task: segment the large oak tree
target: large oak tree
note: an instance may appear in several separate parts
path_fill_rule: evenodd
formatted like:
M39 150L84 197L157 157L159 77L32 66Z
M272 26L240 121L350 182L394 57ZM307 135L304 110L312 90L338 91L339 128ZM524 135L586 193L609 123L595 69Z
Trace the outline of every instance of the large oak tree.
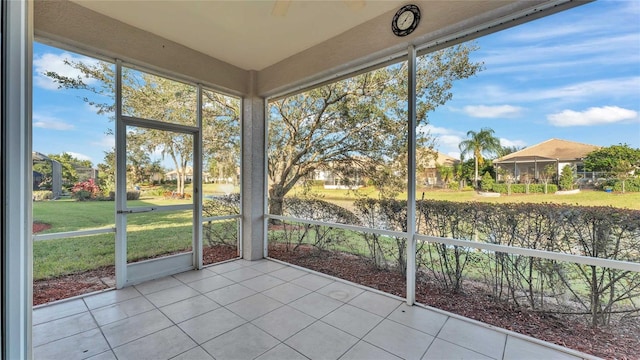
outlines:
M406 165L407 139L407 62L372 71L281 99L269 103L269 138L268 147L269 213L276 215L281 215L284 196L302 179L309 177L318 169L329 167L334 171L356 169L380 187L388 183L406 184L406 166L393 166L401 163ZM475 44L462 44L421 57L417 63L417 125L428 124L428 113L451 99L453 95L451 91L454 81L472 76L481 70L484 65L470 61L470 53L476 49ZM418 142L424 146L434 140L422 132Z

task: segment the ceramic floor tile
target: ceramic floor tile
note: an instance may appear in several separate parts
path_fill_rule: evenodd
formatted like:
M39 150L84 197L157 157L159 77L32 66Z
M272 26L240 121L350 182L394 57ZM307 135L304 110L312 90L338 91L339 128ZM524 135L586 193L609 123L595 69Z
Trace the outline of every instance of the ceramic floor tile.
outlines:
M402 302L387 296L372 292L366 291L352 299L349 304L363 309L383 317L387 316L395 310Z
M383 320L383 318L374 314L347 304L346 304L322 318L322 321L349 333L359 338L363 337L379 323Z
M268 351L255 359L258 360L307 360L308 358L297 352L288 346L284 344L279 344L279 345Z
M215 276L195 281L187 284L192 288L202 293L205 293L228 286L234 284L234 282L220 275L215 275Z
M76 334L92 329L97 328L98 326L89 312L82 313L51 321L34 326L32 332L32 341L34 347L38 346Z
M242 285L252 289L256 291L261 292L279 285L283 284L284 282L283 280L267 275L261 275L241 282Z
M96 309L91 311L97 323L101 326L133 316L151 310L155 308L153 304L143 297L137 297L131 299L107 306Z
M312 291L291 283L285 283L270 289L262 292L263 294L283 303L289 303L306 295Z
M43 345L34 347L33 352L33 358L36 360L56 360L63 359L68 360L83 359L109 351L109 346L99 329L93 329Z
M198 346L175 357L171 359L174 360L213 360L215 359L202 348L203 347Z
M298 269L291 267L286 267L269 273L269 275L279 278L285 281L291 281L298 278L308 274L308 272Z
M159 291L171 288L177 286L182 285L183 283L171 276L167 276L162 278L149 281L139 284L135 285L135 287L138 291L144 295L150 294Z
M318 319L323 317L339 307L343 305L343 303L339 301L314 292L290 303L289 305L301 311Z
M287 266L273 261L267 261L269 260L261 262L257 264L251 265L251 267L255 269L264 273L269 273L286 267Z
M416 330L394 322L389 320L384 320L364 337L364 340L371 344L381 348L397 356L407 359L420 359L434 339L434 337Z
M348 351L345 355L340 358L340 360L401 360L401 358L363 341L360 341Z
M290 338L285 343L290 347L311 359L337 359L351 348L354 344L358 343L358 339L342 331L321 322L316 322Z
M244 266L237 264L236 260L231 262L228 262L207 267L206 269L214 272L218 274L222 274L228 272L242 268Z
M315 291L323 287L328 285L334 281L328 278L321 276L313 274L308 274L291 281L291 282L297 285L301 286L310 290Z
M34 309L32 313L32 321L33 325L37 325L46 322L81 313L87 311L88 309L82 299L75 299L77 300L67 301L55 304L43 306Z
M94 309L114 304L131 299L136 297L140 297L141 293L134 287L128 287L123 289L117 290L111 290L98 294L85 297L83 299L89 309Z
M463 360L467 359L480 360L489 360L493 359L473 351L448 342L440 339L435 339L422 359L427 360L454 359L458 359ZM536 359L543 359L547 357L536 357ZM546 359L552 359L551 357Z
M506 340L506 335L476 324L453 318L449 318L438 335L437 337L450 342L480 353L493 358L502 358Z
M227 308L243 318L249 321L257 318L282 306L283 304L277 301L258 293L259 294L254 295L238 301L226 306Z
M161 307L186 299L200 295L198 291L186 285L183 284L178 286L163 290L158 291L145 296L151 302L157 307Z
M217 303L224 306L250 296L256 294L256 292L239 284L235 284L205 293L204 295L215 301Z
M157 309L134 316L129 318L105 325L101 327L104 334L110 345L114 348L126 343L137 339L173 325L171 321Z
M179 324L180 328L199 344L203 343L226 332L235 328L245 323L246 321L237 315L224 308L219 308L186 321Z
M113 351L109 350L107 351L102 353L91 357L87 358L87 360L117 360L116 356L114 355ZM105 342L106 344L106 339Z
M279 344L278 340L253 325L248 323L211 340L201 346L216 359L251 360Z
M242 268L222 274L227 278L236 282L240 282L259 276L265 274L261 272L250 267L242 267Z
M181 273L173 275L173 277L184 283L189 283L197 280L201 280L206 278L211 277L216 275L216 273L207 269L201 270L195 270Z
M251 266L268 261L266 259L254 260L238 259L233 262L244 267L248 267Z
M213 310L219 307L217 303L202 294L198 296L187 299L159 308L165 315L175 323L179 323Z
M316 320L312 317L301 312L291 307L285 305L259 318L255 319L252 323L278 339L283 341L311 324Z
M128 360L151 359L158 360L169 359L196 346L195 342L190 338L176 326L172 326L121 346L112 349L119 360Z
M388 316L388 318L402 324L429 334L436 336L440 330L444 325L448 317L446 315L427 309L416 306L409 306L405 304L402 304Z
M340 301L347 302L351 300L360 294L364 292L364 290L354 286L340 282L336 281L316 291L317 292L332 298Z
M537 344L521 339L512 336L508 336L503 359L507 360L516 359L532 359L530 360L545 359L572 360L580 359L578 357L562 352Z

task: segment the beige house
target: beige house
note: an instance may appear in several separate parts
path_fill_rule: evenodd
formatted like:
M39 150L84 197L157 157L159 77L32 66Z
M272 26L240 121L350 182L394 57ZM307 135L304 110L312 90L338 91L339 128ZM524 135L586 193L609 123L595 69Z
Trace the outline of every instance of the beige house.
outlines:
M496 170L503 169L509 174L514 177L515 181L522 181L528 176L532 177L534 180L539 179L542 171L549 165L553 165L556 174L561 174L562 168L567 165L571 166L575 174L581 177L594 177L594 173L585 173L583 167L583 160L586 155L595 150L600 149L599 146L558 139L550 139L545 141L499 158L493 161ZM498 174L498 181L503 180L502 176ZM500 174L500 170L496 172Z
M460 162L460 160L434 150L424 149L419 149L416 160L418 168L418 178L419 184L429 186L440 186L444 185L444 178L439 170L440 167L452 167Z

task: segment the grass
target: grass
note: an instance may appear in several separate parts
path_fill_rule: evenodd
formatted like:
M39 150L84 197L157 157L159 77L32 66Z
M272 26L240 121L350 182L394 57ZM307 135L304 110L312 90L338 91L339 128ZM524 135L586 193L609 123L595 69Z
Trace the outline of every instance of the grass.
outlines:
M37 280L114 264L115 242L115 234L96 235L47 241L38 241L34 243L34 278ZM127 216L127 230L129 238L127 253L130 262L163 254L189 250L192 242L191 211L181 211L139 213ZM35 221L51 224L51 228L42 233L51 233L109 227L115 227L115 203L111 201L92 201L82 202L66 199L65 200L33 202L33 217ZM462 192L433 190L424 190L424 199L466 202L474 201L499 202L563 203L586 206L610 206L640 210L640 193L613 194L599 191L584 191L578 194L563 196L548 194L502 196L498 198L486 198L469 191ZM371 187L361 189L356 192L347 190L326 190L320 186L311 188L311 193L324 199L345 207L352 207L353 201L362 196L378 198L379 193ZM186 204L193 202L189 200L164 199L160 197L144 197L140 200L128 201L128 207ZM351 244L351 252L356 247L359 253L367 253L366 245L361 244ZM218 184L205 184L205 192L216 193ZM302 190L296 187L290 196L300 195ZM418 197L422 198L422 191L418 191ZM399 194L400 198L406 198L406 194Z
M507 203L511 202L522 203L550 203L586 206L608 206L640 210L640 193L636 192L618 193L609 193L593 190L586 190L576 194L568 195L542 194L514 194L509 196L503 195L499 197L483 197L472 191L453 191L418 188L416 198L421 199L424 192L424 199L463 202L470 202L475 201L484 202ZM361 197L378 198L380 193L372 187L366 187L356 190L343 190L339 189L331 190L325 189L321 186L313 186L309 193L327 201L334 202L338 204L352 202ZM287 196L299 196L304 193L303 188L296 188ZM407 192L398 195L397 199L407 199Z
M91 269L114 264L115 244L115 235L110 233L97 235L52 240L36 241L33 246L34 256L34 279L38 280ZM192 210L138 213L127 216L127 230L128 238L127 251L128 263L160 255L190 250L192 243ZM33 208L34 220L51 224L53 226L46 233L64 232L84 229L114 227L115 205L113 201L100 201L78 202L70 200L58 200L60 201L36 202ZM129 201L129 206L147 206L185 203L185 201L156 199Z

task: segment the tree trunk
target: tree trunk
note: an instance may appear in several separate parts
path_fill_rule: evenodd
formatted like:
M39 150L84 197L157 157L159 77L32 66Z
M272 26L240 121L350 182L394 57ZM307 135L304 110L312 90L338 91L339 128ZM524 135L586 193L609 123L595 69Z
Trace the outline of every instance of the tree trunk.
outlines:
M284 197L285 193L282 185L278 184L274 184L269 191L269 214L274 215L283 215L283 205Z
M476 190L478 190L478 159L476 155L474 163L475 165L475 172L474 185Z

